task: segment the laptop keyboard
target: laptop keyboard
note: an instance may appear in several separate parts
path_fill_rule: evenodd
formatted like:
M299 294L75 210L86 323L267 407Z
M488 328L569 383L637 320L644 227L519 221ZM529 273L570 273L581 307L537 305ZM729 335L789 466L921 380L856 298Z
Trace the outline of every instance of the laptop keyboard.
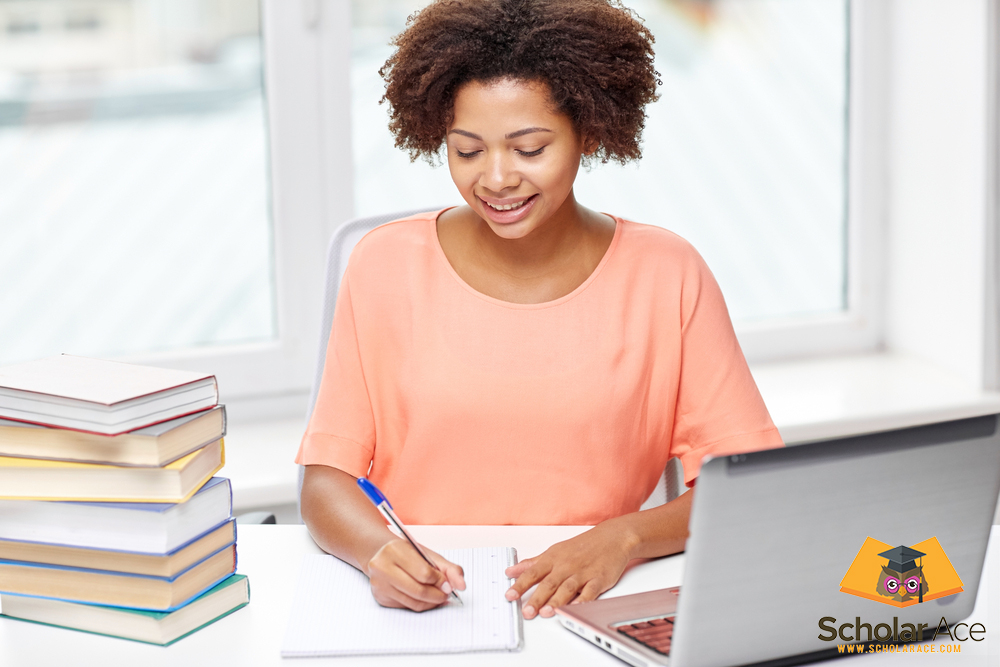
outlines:
M674 626L673 617L648 619L644 621L614 626L617 631L646 646L653 650L665 655L669 654Z

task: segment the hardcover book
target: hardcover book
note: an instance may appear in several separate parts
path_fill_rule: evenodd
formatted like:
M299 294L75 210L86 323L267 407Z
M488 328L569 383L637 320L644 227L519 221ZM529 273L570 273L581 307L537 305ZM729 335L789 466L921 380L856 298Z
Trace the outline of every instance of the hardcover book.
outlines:
M218 406L203 411L118 435L111 436L0 419L0 456L48 459L125 466L162 467L224 436L226 431L226 415L224 406Z
M114 435L141 428L213 407L219 401L216 381L213 375L137 365L68 355L59 355L30 362L0 367L0 418L110 435Z
M187 500L224 465L224 446L222 440L218 440L162 468L140 468L22 458L0 457L0 498L11 499L156 502L178 503Z
M231 520L172 552L159 555L100 549L91 549L22 541L0 540L0 561L17 561L73 568L109 571L169 578L174 577L211 555L236 543L236 527L235 520Z
M24 500L0 500L0 539L94 549L101 549L155 555L172 553L229 520L232 513L232 494L229 479L216 477L210 480L185 503L59 502Z
M234 572L236 568L236 545L230 545L172 577L157 577L78 568L72 568L17 561L0 561L0 593L5 593L154 611L171 611L180 607L215 585Z
M4 611L0 616L159 645L168 645L193 633L247 605L250 599L249 581L245 575L234 574L182 607L172 612L159 612L76 603L56 600L0 594L0 607Z

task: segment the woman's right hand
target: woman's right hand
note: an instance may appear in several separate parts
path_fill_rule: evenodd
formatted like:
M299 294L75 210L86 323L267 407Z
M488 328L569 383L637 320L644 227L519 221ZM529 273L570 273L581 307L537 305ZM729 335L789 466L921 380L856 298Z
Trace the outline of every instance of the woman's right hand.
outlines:
M421 547L435 563L440 571L433 569L407 541L398 538L389 541L380 548L368 562L364 569L370 580L372 595L381 606L424 611L439 606L448 601L452 590L465 590L464 572L461 567L447 560L425 547Z

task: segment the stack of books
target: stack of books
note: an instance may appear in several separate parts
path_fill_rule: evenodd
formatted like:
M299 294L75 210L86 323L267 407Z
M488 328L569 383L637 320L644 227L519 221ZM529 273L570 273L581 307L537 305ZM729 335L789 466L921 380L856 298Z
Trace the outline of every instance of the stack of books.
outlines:
M236 574L236 530L229 479L212 476L224 466L225 407L220 405L214 376L64 355L0 368L0 615L7 617L166 645L248 604L250 587L245 576Z

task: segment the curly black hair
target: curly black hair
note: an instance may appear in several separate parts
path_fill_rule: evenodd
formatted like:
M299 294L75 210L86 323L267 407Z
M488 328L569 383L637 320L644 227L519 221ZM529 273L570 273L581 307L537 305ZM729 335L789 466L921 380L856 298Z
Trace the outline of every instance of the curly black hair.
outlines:
M639 18L617 0L438 0L408 18L406 29L391 42L397 49L379 71L387 84L381 101L390 103L390 126L397 147L409 152L411 160L423 157L433 164L438 160L453 116L454 96L465 82L509 79L544 82L549 88L554 105L569 117L582 137L597 145L592 159L624 163L641 158L641 138L645 122L645 105L657 99L656 86L661 83L653 65L653 36Z

